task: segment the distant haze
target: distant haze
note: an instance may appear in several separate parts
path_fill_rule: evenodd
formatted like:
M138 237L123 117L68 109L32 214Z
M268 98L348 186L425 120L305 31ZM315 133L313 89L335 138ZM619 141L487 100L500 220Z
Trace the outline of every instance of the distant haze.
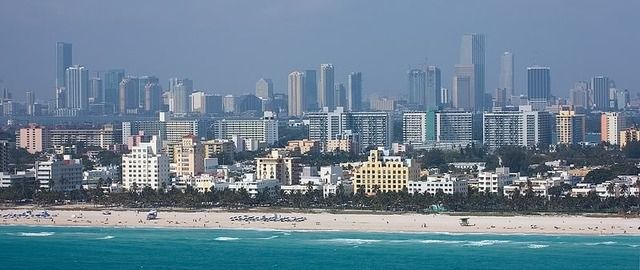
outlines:
M133 1L129 0L85 1L60 0L52 1L3 0L0 10L0 78L19 101L24 101L25 91L34 90L40 100L53 98L55 78L55 42L60 41L73 43L73 63L85 65L91 72L113 68L124 68L130 75L157 75L166 89L170 76L193 78L195 88L214 93L253 93L256 81L262 77L272 78L277 92L285 92L288 72L318 67L322 63L334 63L337 82L345 82L350 71L362 71L364 83L364 96L395 94L407 95L406 71L412 67L421 67L424 62L442 67L443 87L450 88L453 66L457 63L461 36L466 33L483 33L486 37L486 88L489 93L498 86L499 56L505 49L515 54L516 93L525 93L526 66L535 64L551 67L552 94L566 97L575 80L586 80L595 75L606 75L614 79L619 88L627 88L635 94L640 83L639 69L640 55L640 15L640 1L626 0L547 0L525 1L504 0L430 1L310 0L256 1Z

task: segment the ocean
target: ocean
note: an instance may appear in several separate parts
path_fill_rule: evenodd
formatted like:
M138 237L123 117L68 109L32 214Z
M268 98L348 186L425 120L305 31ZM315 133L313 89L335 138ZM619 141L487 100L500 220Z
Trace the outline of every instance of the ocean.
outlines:
M470 269L640 269L640 236L517 235L438 233L390 233L368 232L197 229L79 227L0 226L0 269L228 269Z

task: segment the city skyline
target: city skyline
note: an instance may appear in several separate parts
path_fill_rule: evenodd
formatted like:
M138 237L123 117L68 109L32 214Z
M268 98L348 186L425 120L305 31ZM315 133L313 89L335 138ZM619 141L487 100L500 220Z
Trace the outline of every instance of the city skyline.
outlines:
M134 31L136 36L125 46L105 40L85 26L59 27L66 21L92 16L89 24L91 29L102 28L109 19L92 11L81 13L84 2L73 8L59 9L53 4L12 3L12 13L2 13L0 28L8 33L8 44L0 54L10 65L0 65L3 87L8 87L18 97L27 91L35 92L38 99L52 99L55 93L55 69L55 52L50 45L60 41L73 44L73 64L83 65L93 72L123 67L129 75L155 75L163 82L170 77L191 77L196 83L196 89L218 94L240 94L253 92L255 81L262 77L274 79L275 93L286 93L286 75L293 69L317 68L318 63L331 63L337 66L335 78L343 78L353 71L362 71L368 78L362 97L382 96L392 91L406 97L405 78L406 71L425 63L442 67L443 87L450 89L460 35L476 32L486 35L486 92L491 94L498 84L500 54L506 50L518 55L515 70L515 93L520 94L526 92L526 66L538 64L549 66L555 71L551 94L565 97L575 81L588 80L595 76L604 75L615 79L620 88L627 88L636 93L635 85L640 84L630 68L638 53L633 47L634 40L625 43L615 42L623 37L623 30L637 23L629 11L634 8L599 4L589 1L574 5L549 1L538 1L534 4L516 4L504 6L501 1L471 2L460 7L462 15L480 7L488 13L473 19L465 19L444 29L434 29L425 21L398 32L400 25L418 21L418 13L433 13L428 4L416 3L413 11L402 5L385 6L375 3L362 6L363 13L378 14L386 10L390 15L408 13L396 22L385 20L378 22L366 20L360 23L371 24L379 32L362 31L364 41L359 41L345 35L351 27L343 26L347 19L346 12L359 2L311 2L288 5L284 3L255 3L256 10L244 15L271 19L268 34L248 34L266 28L252 21L225 29L204 30L212 22L208 19L191 19L177 24L197 26L186 31L197 35L228 37L224 42L216 38L204 39L203 44L179 45L172 41L162 46L148 45L151 35ZM313 18L330 14L338 19L329 25L343 41L339 45L329 41L314 42L318 40L302 32L303 44L282 46L279 40L288 37L288 33L282 32L290 22L276 20L272 13L281 14L295 22L306 16ZM230 15L221 16L218 20L223 23L232 19L242 7L233 3L197 3L189 7L181 7L181 12L195 12L210 11L215 7L226 8ZM122 31L125 36L134 34L123 25L132 23L140 17L125 12L115 12L122 20L112 27L106 27L103 31L115 33ZM510 15L519 27L506 27L488 19L499 7L511 11ZM608 42L583 43L575 36L598 30L607 34L601 40ZM450 15L453 10L450 4L435 4L441 14L426 16L429 21ZM391 40L402 38L409 41L407 45L378 41L375 46L368 46L369 42L378 40L377 32ZM599 18L585 19L570 14L602 8ZM169 31L176 27L160 20L157 25L151 26L150 32ZM404 37L408 32L418 30L430 37L437 36L438 43L419 36ZM117 11L116 4L101 3L95 10ZM159 1L152 9L164 11L177 7ZM264 46L246 45L256 38L268 39ZM558 15L548 12L553 6L564 7ZM33 71L25 75L20 66L31 66ZM245 71L240 78L232 73L242 67ZM211 39L216 40L220 44L210 47ZM557 24L567 18L571 18L567 24ZM530 15L520 10L538 11ZM141 17L150 16L151 12L145 11ZM31 23L20 18L35 18ZM610 14L616 14L616 20L610 20ZM41 30L35 26L47 25ZM315 28L316 23L306 23ZM545 40L555 40L552 45ZM266 15L260 12L272 12Z

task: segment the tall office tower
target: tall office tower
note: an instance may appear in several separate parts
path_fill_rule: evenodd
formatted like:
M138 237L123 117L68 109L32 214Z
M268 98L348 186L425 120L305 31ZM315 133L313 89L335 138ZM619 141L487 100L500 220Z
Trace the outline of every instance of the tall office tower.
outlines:
M170 78L170 86L169 90L171 94L170 111L174 113L181 114L185 114L189 112L189 106L190 108L189 100L189 96L193 91L193 81L189 79Z
M59 109L66 108L66 91L64 87L62 87L56 89L55 101L56 103L56 109Z
M609 83L610 81L608 77L602 76L597 76L592 78L591 85L591 90L593 94L593 101L596 109L601 110L609 110Z
M606 142L613 145L620 145L619 138L620 131L626 128L626 121L625 117L622 113L618 112L603 112L601 116L601 141Z
M623 110L629 107L630 105L630 95L628 89L624 89L626 90L619 91L616 93L617 97L616 96L617 104L617 109L619 110Z
M313 111L318 109L318 89L317 74L316 70L304 70L305 79L304 92L303 94L304 98L304 108L303 106L304 111Z
M505 107L507 104L507 100L508 100L507 96L508 90L505 88L497 88L495 92L493 106L494 108L498 108Z
M158 86L160 86L160 82L158 77L152 76L141 76L139 77L138 78L138 90L139 96L138 100L139 104L138 103L139 112L148 111L147 109L146 111L147 106L146 102L148 101L147 97L146 86L149 84L154 84ZM148 100L151 102L155 102L155 97ZM150 107L157 106L155 105L150 105ZM157 105L158 107L159 109L159 105Z
M83 66L75 65L70 67L66 71L65 82L67 86L65 89L66 101L66 108L73 109L84 110L88 109L89 80L89 71Z
M423 109L425 104L426 80L426 74L423 70L419 69L411 69L407 74L407 78L409 94L409 103L415 106L420 109Z
M67 68L71 67L72 63L72 44L68 43L61 42L57 42L56 45L56 89L61 88L66 86L66 72Z
M297 71L292 71L288 76L288 116L300 116L303 114L304 110L305 80L305 73Z
M589 95L588 82L584 81L580 81L575 83L574 87L569 91L569 98L568 103L576 107L581 107L586 109L591 108L589 101Z
M467 34L462 37L460 52L460 65L465 66L471 66L471 70L473 74L471 77L472 107L473 111L481 111L485 109L484 99L485 93L485 37L481 34Z
M162 88L157 80L149 80L144 87L145 99L144 106L144 110L147 112L154 113L160 111L162 102L162 92L163 94Z
M522 106L520 111L509 111L485 112L483 115L483 139L484 145L491 149L495 149L504 146L511 146L534 147L547 145L551 143L551 125L552 121L551 116L548 112L538 111L533 111L527 106Z
M334 89L334 102L336 107L341 107L345 108L347 107L347 103L346 96L347 96L346 89L343 83L336 83Z
M90 78L89 101L89 103L95 104L96 103L102 103L103 101L103 82L101 78L93 77L95 78Z
M476 93L474 89L474 65L456 65L452 85L452 107L462 110L471 111L476 111L476 102L475 100L484 98L481 96L476 96Z
M425 105L427 110L439 109L442 105L441 100L442 100L441 93L441 72L439 68L435 66L429 66L426 70L426 80Z
M533 66L527 68L527 88L528 98L529 102L533 109L537 111L544 110L548 104L551 96L551 88L550 67L543 67Z
M120 94L120 83L124 78L126 72L122 69L113 69L102 73L103 84L104 94L104 103L113 106L113 111L120 111L119 106L120 102L119 98Z
M510 52L504 52L500 58L500 65L499 84L498 88L504 89L506 90L507 100L511 100L512 97L515 96L514 87L514 55Z
M205 105L204 106L205 101L205 97L208 95L205 92L201 91L195 91L197 92L193 92L190 96L191 103L190 110L191 112L195 112L203 114Z
M322 147L323 151L327 145L328 141L333 139L340 134L350 131L354 133L358 133L360 137L359 144L359 149L366 149L370 147L390 147L392 134L391 129L391 114L387 112L344 112L343 108L338 108L332 112L325 109L321 112L312 113L308 114L309 118L309 139L319 141Z
M451 95L449 89L445 88L441 88L440 91L440 105L441 107L446 108L450 106L451 104Z
M334 68L332 64L321 64L320 69L320 77L318 83L318 103L319 107L327 107L331 110L335 109L334 94Z
M360 111L362 108L362 72L352 72L348 77L347 101L347 106L346 106L349 111Z
M199 138L191 134L190 134L183 137L180 143L173 143L168 145L168 149L169 159L173 166L172 166L175 170L176 176L181 177L193 177L202 174L204 171L204 146L199 139Z
M118 106L120 114L137 114L139 107L139 97L138 82L138 78L134 77L126 77L119 83L119 104Z
M259 79L256 83L255 95L260 98L267 99L271 99L273 96L273 83L271 79L263 78Z
M585 137L585 129L586 125L585 114L577 114L573 106L562 106L559 112L556 116L556 122L557 144L577 144L584 141Z
M27 91L26 94L26 100L27 114L32 116L36 114L35 109L35 93L31 91Z

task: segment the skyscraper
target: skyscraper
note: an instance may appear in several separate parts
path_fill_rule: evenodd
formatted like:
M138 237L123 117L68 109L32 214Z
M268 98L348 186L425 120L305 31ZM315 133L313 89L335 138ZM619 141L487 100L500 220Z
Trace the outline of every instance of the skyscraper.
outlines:
M534 110L544 110L546 107L551 96L550 69L549 67L542 67L535 66L527 68L527 90L529 102Z
M304 99L305 91L305 73L297 71L292 71L288 76L288 116L301 116L304 111L304 105L305 97Z
M101 78L93 77L95 78L90 78L90 81L89 86L90 84L89 93L89 103L95 104L96 103L102 103L103 101L103 82Z
M585 137L585 115L577 113L573 106L562 106L556 116L556 122L555 120L557 143L560 144L577 144L584 141Z
M426 80L425 105L427 110L437 109L442 106L441 99L442 101L441 92L441 72L439 68L435 66L429 66L426 70Z
M271 99L273 96L273 83L271 79L264 78L260 78L256 83L255 95L260 98L267 99Z
M331 110L333 110L335 106L334 97L334 68L332 64L321 64L320 69L320 78L318 84L318 105L321 107L327 107Z
M26 94L26 100L27 114L32 116L35 115L35 93L31 91L27 91Z
M608 77L602 76L597 76L592 79L591 84L591 88L593 95L593 101L596 109L605 110L609 109L609 87L610 81Z
M188 113L190 107L189 96L193 91L193 81L189 79L170 78L170 86L169 90L171 94L171 98L170 111L174 113L183 114Z
M347 103L347 109L350 111L360 111L362 108L362 72L352 72L348 77Z
M468 69L467 65L472 67L473 76L471 76L471 94L472 110L481 111L485 109L484 105L485 87L485 39L483 34L467 34L462 37L460 52L460 65L465 66L464 69Z
M334 102L336 107L341 107L345 108L347 107L346 94L346 89L343 83L336 83L334 89Z
M162 102L162 88L159 83L159 79L158 81L156 77L156 80L149 80L144 87L145 96L145 100L144 105L145 105L144 110L149 113L154 113L160 111L161 106Z
M318 86L317 81L316 70L304 70L305 79L305 83L303 96L304 98L304 105L303 109L306 111L315 110L318 108Z
M482 99L482 96L476 96L474 90L474 65L456 65L455 70L454 76L452 84L452 106L455 108L467 111L475 111L475 101L478 99Z
M423 108L425 104L426 80L426 75L424 71L420 69L411 69L407 74L409 94L409 103L415 105L419 108Z
M65 79L66 87L65 91L66 99L66 108L73 109L84 110L88 109L89 81L89 71L83 66L75 65L68 68L67 67Z
M65 76L67 68L71 67L72 63L72 44L68 43L61 42L57 42L56 45L56 88L66 87L66 80Z
M126 77L120 82L119 87L119 104L118 106L120 114L137 114L139 107L139 97L138 82L138 78L134 77Z
M104 104L108 104L113 106L114 111L120 111L119 107L120 103L119 97L120 95L120 83L124 78L126 72L122 69L113 69L102 73L104 98L103 96Z
M510 52L504 52L500 58L500 65L499 84L498 88L505 89L507 95L507 99L510 100L512 96L515 96L514 87L514 55Z

